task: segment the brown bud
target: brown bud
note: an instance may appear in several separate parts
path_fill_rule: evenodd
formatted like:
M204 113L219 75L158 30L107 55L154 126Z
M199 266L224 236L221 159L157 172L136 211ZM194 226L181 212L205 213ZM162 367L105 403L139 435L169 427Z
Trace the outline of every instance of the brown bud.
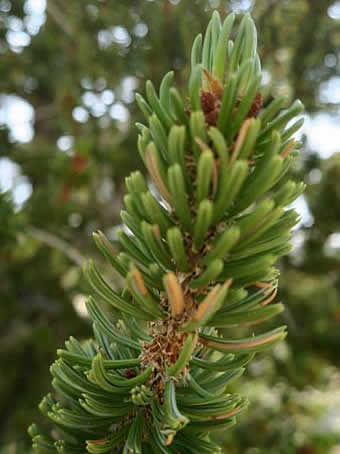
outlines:
M261 93L259 92L258 92L255 97L247 116L248 118L255 117L257 116L262 106L263 102L263 98Z

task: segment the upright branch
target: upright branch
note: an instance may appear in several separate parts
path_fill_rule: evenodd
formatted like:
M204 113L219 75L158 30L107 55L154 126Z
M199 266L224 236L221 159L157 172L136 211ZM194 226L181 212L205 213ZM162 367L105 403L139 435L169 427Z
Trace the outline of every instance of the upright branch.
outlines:
M84 270L95 295L87 301L88 312L93 322L94 338L82 343L71 337L51 368L55 393L44 398L39 407L54 423L53 431L41 430L34 424L29 429L37 454L89 452L93 454L110 453L137 454L216 454L222 451L210 438L211 433L232 426L237 416L247 405L246 398L228 391L229 383L240 376L255 353L266 350L286 336L285 326L255 334L254 327L280 313L284 305L274 302L278 283L278 270L273 267L278 258L289 251L290 230L299 219L294 210L285 208L304 190L304 185L290 180L288 174L299 144L291 137L301 125L301 120L291 122L303 109L299 100L284 110L285 98L279 97L263 108L261 89L261 69L254 23L248 14L242 18L234 42L230 38L236 16L230 14L222 24L218 13L214 12L204 37L199 34L193 42L188 93L184 98L173 85L173 72L166 73L157 92L151 81L146 82L146 96L136 94L136 101L146 119L146 124L139 124L138 149L150 176L146 178L139 172L133 172L126 180L127 192L121 217L125 227L118 235L122 251L118 255L101 231L94 234L95 243L112 266L126 280L122 291L114 290L90 261ZM240 327L250 332L243 338L231 338L226 328Z

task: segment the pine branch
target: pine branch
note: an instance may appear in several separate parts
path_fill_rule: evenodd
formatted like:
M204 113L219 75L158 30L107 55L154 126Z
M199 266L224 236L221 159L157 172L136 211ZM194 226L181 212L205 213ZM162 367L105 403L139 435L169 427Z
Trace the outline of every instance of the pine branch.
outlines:
M93 322L94 338L82 343L73 338L66 342L66 348L57 352L58 358L51 368L56 396L49 394L41 402L40 409L56 426L52 432L42 430L33 424L29 430L37 454L74 452L140 454L211 454L222 453L210 436L213 432L230 428L247 405L246 398L228 392L228 384L242 375L244 368L256 353L267 350L286 337L286 326L259 333L254 327L282 312L285 307L275 301L278 283L278 271L273 267L278 258L290 250L290 231L299 219L296 213L286 207L302 193L305 185L291 181L287 175L299 144L291 137L301 125L300 120L286 127L303 109L299 100L285 110L283 98L274 99L266 108L262 106L260 62L256 50L257 40L255 26L249 14L243 17L234 42L229 40L235 17L231 13L222 24L215 11L203 38L200 34L193 43L187 103L173 85L173 71L165 75L158 92L150 80L146 84L146 98L139 94L135 98L146 119L146 125L139 124L138 150L152 180L150 186L140 172L133 172L126 180L127 191L121 217L130 234L124 229L118 235L122 251L119 255L101 232L94 233L94 240L102 253L124 280L125 286L120 292L112 288L91 261L85 266L85 273L95 295L87 300L87 310ZM236 339L229 337L230 327L248 328L248 334Z

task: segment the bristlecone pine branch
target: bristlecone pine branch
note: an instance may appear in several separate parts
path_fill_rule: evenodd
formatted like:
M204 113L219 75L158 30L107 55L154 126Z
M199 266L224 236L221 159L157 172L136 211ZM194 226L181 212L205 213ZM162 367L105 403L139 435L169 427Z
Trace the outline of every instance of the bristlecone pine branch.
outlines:
M29 430L35 451L40 454L112 453L135 454L217 454L222 449L211 440L211 432L228 429L248 403L242 396L228 393L228 384L243 373L244 367L256 353L267 349L286 336L285 326L255 336L252 327L283 311L282 303L274 303L277 287L278 272L273 266L277 259L289 251L290 230L299 219L293 209L284 209L304 190L303 184L292 181L286 176L299 144L291 137L301 125L301 120L286 125L304 109L299 101L283 111L284 97L276 98L264 108L260 89L261 73L255 26L249 15L243 17L233 43L230 38L235 17L231 13L222 24L218 13L214 12L203 40L200 34L193 42L188 97L183 98L173 85L173 71L165 76L157 93L151 81L146 82L146 97L136 94L136 100L146 119L147 125L139 124L138 149L150 176L147 181L140 172L133 172L126 180L127 191L121 216L126 228L118 234L123 253L116 255L110 243L101 232L94 233L94 239L102 253L126 281L123 291L114 290L91 261L86 268L86 275L95 293L86 304L93 323L94 338L82 343L71 337L66 343L66 349L57 352L59 358L51 367L56 395L48 394L40 404L40 410L53 421L55 427L50 433L32 425ZM225 327L250 327L249 337L230 340Z

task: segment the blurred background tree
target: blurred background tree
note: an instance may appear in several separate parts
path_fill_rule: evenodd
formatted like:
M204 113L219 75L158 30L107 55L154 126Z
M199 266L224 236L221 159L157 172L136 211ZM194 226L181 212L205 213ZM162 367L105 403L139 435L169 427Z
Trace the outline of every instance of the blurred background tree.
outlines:
M339 415L340 409L339 382L340 300L340 153L339 111L340 91L340 2L332 0L71 0L0 0L0 190L10 192L0 196L0 289L2 300L0 311L0 438L3 452L27 449L26 426L38 417L37 402L49 389L49 367L57 349L70 334L85 338L91 332L82 307L87 288L82 278L80 266L88 255L98 258L90 234L99 227L114 241L126 174L140 165L136 144L135 122L140 120L133 94L150 78L157 84L163 74L173 67L179 85L184 84L188 71L188 59L193 37L205 27L213 9L218 8L222 15L231 10L242 13L250 9L259 29L260 50L265 70L263 84L266 97L285 94L288 99L300 97L306 106L306 120L303 156L294 170L310 185L297 205L303 219L294 237L295 250L282 261L281 297L287 308L283 317L290 330L289 340L276 348L272 357L258 358L239 385L253 403L239 425L224 436L227 453L335 454L340 447Z

